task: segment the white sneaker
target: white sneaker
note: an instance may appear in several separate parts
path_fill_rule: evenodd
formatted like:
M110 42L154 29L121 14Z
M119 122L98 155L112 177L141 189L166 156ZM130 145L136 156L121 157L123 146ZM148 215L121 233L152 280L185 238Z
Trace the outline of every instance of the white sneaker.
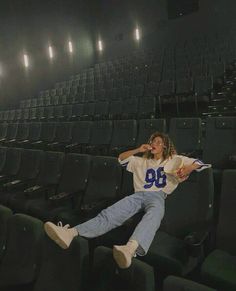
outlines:
M55 223L50 222L46 222L44 225L44 227L45 231L50 238L57 244L62 248L65 249L69 248L70 245L74 237L78 235L78 233L75 228L69 228L69 227L68 223L67 225L63 226L61 222L59 222L58 225L53 224Z
M113 250L113 257L116 262L120 268L124 269L130 267L131 263L132 263L132 259L135 255L135 252L138 247L138 242L134 240L130 240L126 245L120 245L122 246L114 245Z

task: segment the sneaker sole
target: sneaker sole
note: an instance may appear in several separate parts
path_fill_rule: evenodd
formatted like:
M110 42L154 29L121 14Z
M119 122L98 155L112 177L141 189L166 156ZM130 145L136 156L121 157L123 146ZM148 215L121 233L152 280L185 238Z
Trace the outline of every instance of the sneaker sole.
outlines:
M131 262L128 262L127 258L124 253L120 250L118 246L114 246L113 249L113 257L116 262L121 269L125 269L129 267L131 264Z
M69 246L62 240L60 238L58 234L56 229L55 228L54 224L53 224L49 222L48 222L44 224L44 227L45 231L50 238L58 245L62 248L65 249L67 249Z

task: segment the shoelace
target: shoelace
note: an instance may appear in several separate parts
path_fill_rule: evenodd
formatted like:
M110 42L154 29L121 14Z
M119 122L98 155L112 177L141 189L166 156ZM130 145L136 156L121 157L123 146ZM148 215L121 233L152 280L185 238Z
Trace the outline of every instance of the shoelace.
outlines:
M67 229L71 226L68 224L67 224L63 226L62 222L60 220L57 224L57 226Z

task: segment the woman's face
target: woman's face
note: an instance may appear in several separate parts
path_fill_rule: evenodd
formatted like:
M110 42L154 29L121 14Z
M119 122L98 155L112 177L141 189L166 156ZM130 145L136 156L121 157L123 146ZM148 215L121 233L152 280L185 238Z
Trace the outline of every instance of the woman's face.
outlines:
M151 153L155 155L157 154L160 155L162 155L162 154L164 150L164 143L161 137L156 137L150 142L151 148L152 146Z

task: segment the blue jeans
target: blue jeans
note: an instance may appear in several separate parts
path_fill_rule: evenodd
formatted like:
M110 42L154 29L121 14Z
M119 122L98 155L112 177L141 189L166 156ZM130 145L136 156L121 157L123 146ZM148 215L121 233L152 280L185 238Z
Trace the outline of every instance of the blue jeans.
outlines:
M103 210L94 218L84 223L75 226L76 229L81 237L93 238L102 235L115 228L123 224L128 219L140 211L144 210L145 214L143 215L142 219L136 227L130 239L138 241L139 246L136 253L141 256L146 254L157 231L164 215L165 205L165 199L166 195L163 191L153 192L143 191L145 192L137 192L132 195L126 197L109 207Z

